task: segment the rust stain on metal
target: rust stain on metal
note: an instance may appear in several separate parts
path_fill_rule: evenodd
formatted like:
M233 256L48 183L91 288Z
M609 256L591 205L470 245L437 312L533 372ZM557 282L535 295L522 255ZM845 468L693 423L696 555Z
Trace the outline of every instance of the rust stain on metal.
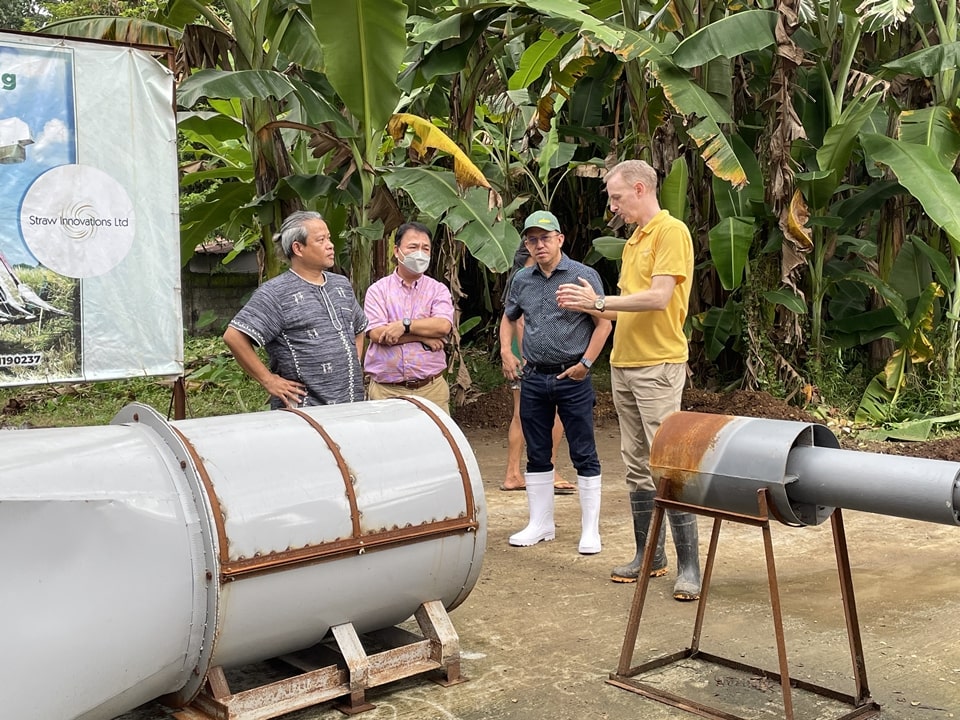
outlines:
M223 564L222 575L225 581L285 569L292 566L307 565L408 544L425 540L476 531L479 523L463 519L427 523L419 527L376 532L356 538L342 539L285 551L268 553L259 557L243 559Z
M651 471L663 497L678 499L683 498L683 488L692 480L698 477L705 453L715 447L717 437L726 425L735 419L733 416L690 412L676 412L666 418L656 433L650 454Z
M651 449L650 460L651 467L692 471L699 471L704 454L715 446L716 438L726 425L736 419L732 416L689 412L677 412L667 417L658 430Z
M229 560L228 549L228 540L225 528L223 511L211 479L197 451L187 437L175 426L169 425L170 429L177 435L192 459L207 495L216 528L219 544L220 562L221 566Z
M404 396L400 398L415 405L431 418L446 439L457 462L459 472L462 480L466 509L466 515L471 521L475 521L476 516L475 501L469 476L466 467L465 461L458 445L446 426L434 412L416 398L412 396Z
M360 513L350 470L337 444L326 431L321 424L305 413L299 410L285 407L284 411L293 413L305 421L323 438L335 460L343 478L346 494L350 508L353 537L361 536Z

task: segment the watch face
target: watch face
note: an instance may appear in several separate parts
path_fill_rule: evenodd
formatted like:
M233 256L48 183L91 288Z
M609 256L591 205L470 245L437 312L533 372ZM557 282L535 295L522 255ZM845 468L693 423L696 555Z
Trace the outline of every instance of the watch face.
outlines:
M596 298L594 305L597 310L603 311L605 307L605 297L601 296Z

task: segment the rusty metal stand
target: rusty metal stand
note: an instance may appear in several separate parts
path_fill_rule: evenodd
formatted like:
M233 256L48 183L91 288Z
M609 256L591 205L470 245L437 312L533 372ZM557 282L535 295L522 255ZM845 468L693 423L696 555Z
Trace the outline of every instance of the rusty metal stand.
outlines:
M186 386L184 377L181 376L175 379L172 389L170 408L168 412L168 420L172 412L172 419L177 420L181 420L186 419Z
M439 670L443 675L434 680L445 687L467 680L461 675L459 638L441 601L429 601L418 608L415 615L422 637L398 628L390 628L365 636L366 640L386 649L369 654L352 624L348 623L332 627L333 643L319 646L281 659L304 672L295 676L236 693L231 692L222 667L214 667L208 672L204 688L190 705L174 714L176 720L264 720L339 698L345 699L336 707L346 714L355 714L375 707L366 700L366 690L394 681Z
M664 494L662 486L658 492L648 537L658 537L666 508L675 509L714 518L714 522L702 580L701 593L690 648L654 659L637 666L631 666L656 547L656 543L647 543L627 626L617 670L611 674L607 683L703 717L719 720L743 720L743 718L674 694L638 680L638 676L686 659L696 659L779 681L782 689L785 720L795 720L791 689L796 688L854 707L836 720L880 717L880 706L872 700L868 687L845 534L840 509L834 510L831 519L847 633L853 665L856 694L851 695L790 677L787 660L780 599L770 529L770 506L767 490L758 491L758 516L753 516L713 510L708 508L662 499ZM700 640L716 553L720 528L723 520L759 527L762 531L780 672L774 672L701 651Z

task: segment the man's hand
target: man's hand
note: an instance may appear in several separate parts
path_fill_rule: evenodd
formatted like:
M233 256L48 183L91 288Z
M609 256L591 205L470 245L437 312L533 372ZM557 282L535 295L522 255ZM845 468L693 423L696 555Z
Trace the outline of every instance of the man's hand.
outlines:
M594 304L598 296L596 292L587 280L578 277L578 284L570 283L561 284L556 293L557 301L559 306L564 309L580 312L586 310L591 310L595 308Z
M271 396L279 399L284 406L294 408L299 406L306 397L307 393L304 385L299 382L285 379L271 372L258 356L254 348L252 338L230 325L225 332L223 337L224 341L241 367L248 375L256 380Z
M426 350L436 352L444 349L445 344L443 339L439 338L421 338L420 343Z
M401 338L405 333L405 329L402 320L398 320L384 326L378 342L381 344L391 346L396 345Z
M589 369L583 364L578 362L556 377L559 379L567 378L579 382L585 379L589 373Z
M522 366L521 362L513 353L510 349L501 352L502 368L502 372L505 378L512 382L518 380Z
M286 407L291 408L299 407L307 395L306 388L302 383L285 379L272 373L262 384L266 391L272 396L276 397L281 400Z

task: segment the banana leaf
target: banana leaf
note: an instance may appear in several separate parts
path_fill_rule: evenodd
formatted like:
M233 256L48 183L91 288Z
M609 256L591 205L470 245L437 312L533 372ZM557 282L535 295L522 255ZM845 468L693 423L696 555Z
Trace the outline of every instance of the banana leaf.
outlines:
M691 68L701 66L718 57L733 58L748 52L762 49L775 44L776 40L774 33L778 17L778 12L767 10L749 10L735 13L709 23L684 39L673 52L671 57L675 65L684 68Z
M900 114L899 139L905 142L929 146L940 160L946 169L951 170L960 154L960 112L955 108L951 110L943 106L935 106L926 108L905 111Z
M394 111L401 94L397 81L398 70L406 50L406 35L405 26L407 7L402 0L338 0L335 11L331 11L329 0L313 0L312 6L315 29L322 48L327 78L352 115L361 121L369 134L383 128Z
M945 231L950 239L955 254L960 254L960 184L955 175L944 167L932 148L900 141L876 134L865 134L861 136L862 145L876 160L889 166L903 186L920 202L930 219Z
M508 220L498 219L498 208L489 208L489 193L485 190L473 187L463 198L457 193L455 177L451 172L434 170L423 167L397 168L385 174L384 179L388 187L395 192L402 191L409 195L421 212L444 223L467 248L476 259L495 272L505 272L511 267L514 253L520 242L519 233Z
M725 290L732 291L739 287L742 281L754 235L754 219L750 218L731 217L722 220L709 231L709 241L710 253L722 285Z

